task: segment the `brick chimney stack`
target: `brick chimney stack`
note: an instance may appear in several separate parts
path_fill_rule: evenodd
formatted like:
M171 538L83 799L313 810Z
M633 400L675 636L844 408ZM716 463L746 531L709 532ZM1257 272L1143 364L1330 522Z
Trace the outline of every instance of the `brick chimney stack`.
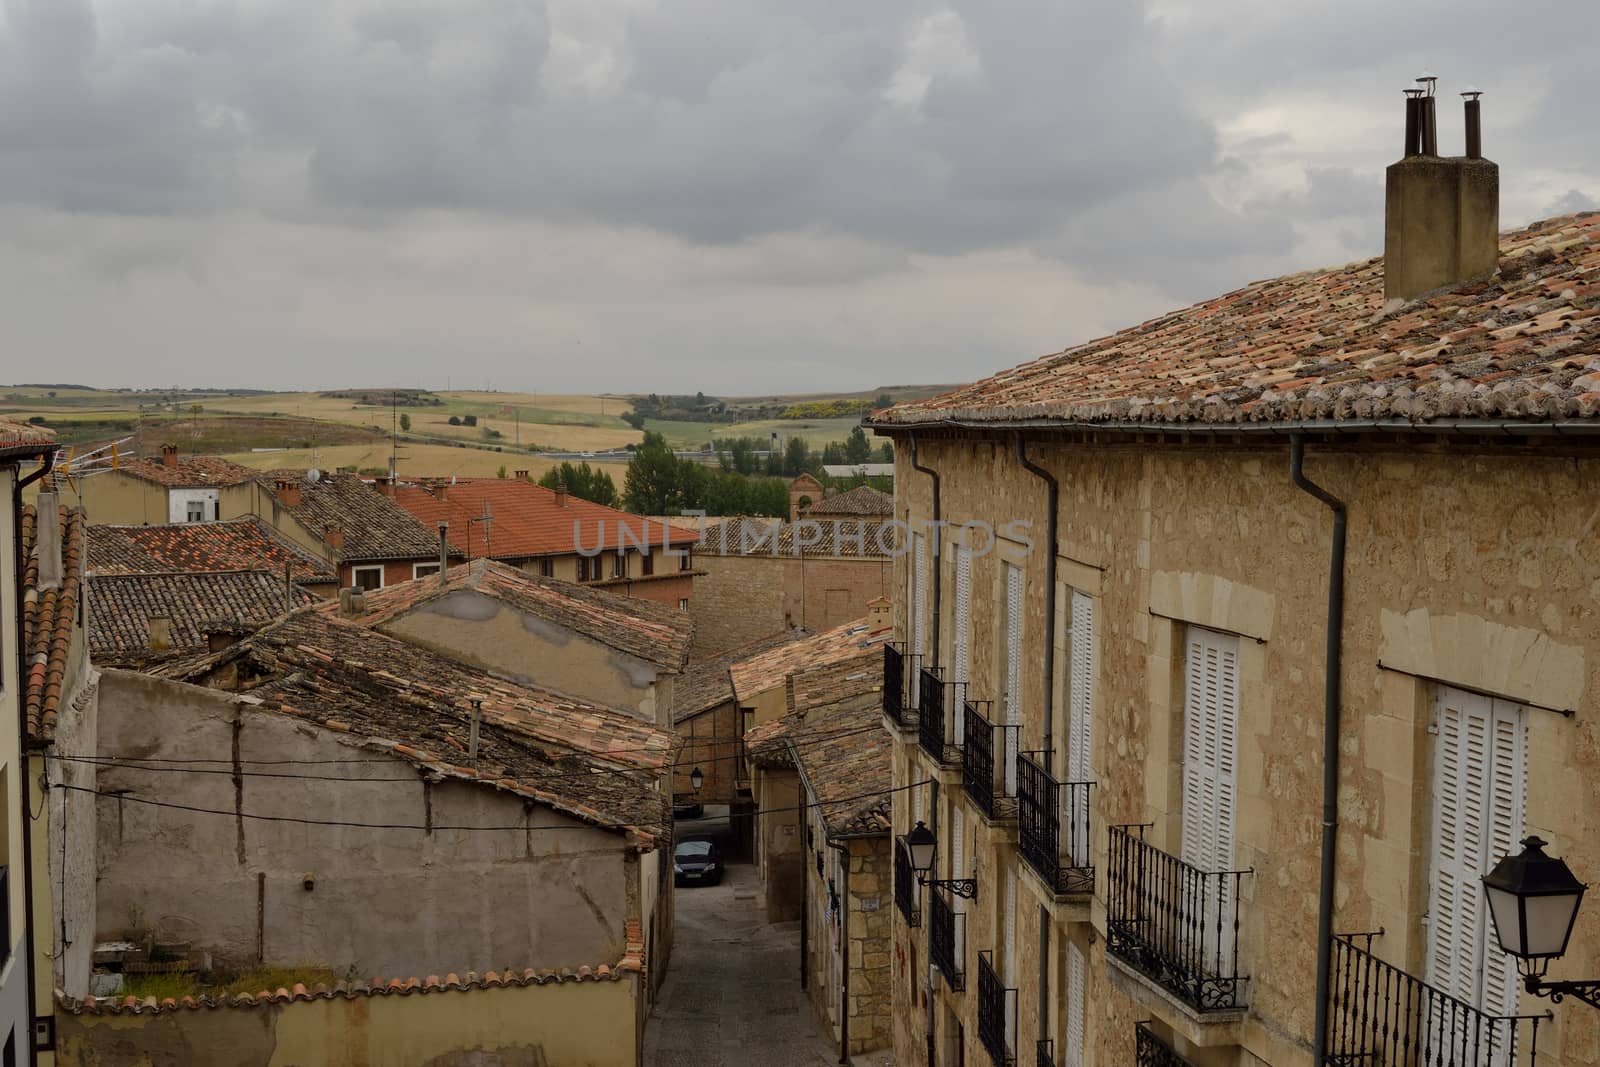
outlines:
M330 547L336 550L342 550L345 543L345 537L344 532L341 527L333 526L325 529L323 533L323 539Z
M554 490L556 506L563 508L567 507L568 497L568 489L564 481L560 480Z
M1481 113L1477 89L1465 90L1466 154L1458 157L1438 157L1435 103L1435 77L1427 73L1417 79L1419 87L1406 90L1405 157L1387 167L1384 271L1386 300L1406 300L1492 274L1498 267L1498 165L1481 157Z
M301 501L301 490L299 482L292 479L277 479L274 494L278 501L286 507L292 508L300 506Z
M164 444L161 448L161 461L163 466L172 467L177 466L178 462L178 446L174 444Z

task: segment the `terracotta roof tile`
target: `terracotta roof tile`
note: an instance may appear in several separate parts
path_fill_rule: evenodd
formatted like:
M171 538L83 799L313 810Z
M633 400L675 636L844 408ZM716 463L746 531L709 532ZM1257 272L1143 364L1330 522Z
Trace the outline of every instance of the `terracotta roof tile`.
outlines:
M89 620L90 646L93 659L103 665L140 666L183 656L207 649L207 633L216 628L231 628L232 632L251 632L287 611L312 603L317 599L297 586L286 596L283 574L266 571L231 571L97 575L93 578ZM149 648L149 621L158 615L170 619L171 648L157 652Z
M205 572L260 569L281 575L285 564L291 564L294 581L306 583L329 583L338 581L337 571L329 564L285 538L257 517L249 516L225 521L133 526L92 525L89 529L89 564L96 575L171 572Z
M981 423L1035 420L1095 424L1266 424L1298 420L1549 420L1600 418L1600 212L1547 219L1501 235L1501 260L1495 275L1406 303L1384 301L1383 258L1267 280L1019 366L932 399L902 404L873 414L868 424L889 428L948 420Z
M366 610L355 620L364 625L379 627L418 606L464 590L472 590L569 629L605 645L677 674L684 668L694 625L686 613L660 604L562 580L537 576L501 563L482 559L450 568L442 585L437 575L397 584L363 594ZM327 602L318 609L337 616L341 607L335 602Z
M729 669L736 698L742 703L750 701L757 695L784 684L789 675L802 669L832 665L870 655L882 655L880 645L893 635L890 629L870 630L868 620L864 618L817 634L736 660Z
M355 474L322 474L316 481L307 481L305 471L273 471L259 478L266 489L274 492L279 482L292 482L299 501L287 503L279 492L278 503L315 535L327 540L332 529L343 545L331 545L343 561L428 559L437 557L439 550L437 528L423 523L389 497Z
M675 685L673 697L673 715L675 724L735 698L729 669L733 663L812 635L803 629L793 629L764 638L725 652L713 658L690 664Z
M256 478L258 472L218 456L191 455L175 457L175 463L168 465L160 459L140 458L120 459L115 469L129 476L171 488L224 487L245 484Z
M805 512L806 517L812 518L849 516L868 517L889 517L893 515L893 495L864 484L855 488L812 504Z
M22 589L23 635L27 672L24 682L24 712L30 738L46 741L53 736L59 714L83 592L86 519L81 509L58 508L62 570L60 582L48 589L41 589L38 549L38 512L33 504L23 509L21 540L24 572Z
M889 559L898 548L901 535L899 524L884 518L857 518L813 517L809 514L797 523L774 518L742 516L729 518L707 529L699 544L701 555L724 556L769 556L785 558L838 558Z
M50 451L54 444L55 438L54 432L46 428L0 416L0 453L10 453L22 455L39 454Z

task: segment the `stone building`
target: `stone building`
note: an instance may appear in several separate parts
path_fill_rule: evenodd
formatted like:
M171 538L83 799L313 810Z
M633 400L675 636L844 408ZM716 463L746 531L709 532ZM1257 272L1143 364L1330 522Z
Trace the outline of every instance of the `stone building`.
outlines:
M683 744L675 766L673 790L675 796L695 799L704 804L737 804L748 801L750 774L744 756L741 719L729 671L734 663L809 636L804 630L785 632L688 666L675 687L673 710L674 728ZM696 792L690 779L696 768L703 774L701 789Z
M162 445L160 458L121 458L111 468L76 477L62 488L87 514L91 522L127 525L212 522L256 513L262 490L259 472L217 456L181 454L177 445Z
M936 878L975 878L976 899L913 888L921 925L895 920L894 1039L897 1062L1218 1065L1400 1062L1527 1063L1577 1064L1595 1061L1595 1015L1570 1001L1553 1009L1525 991L1492 932L1479 877L1533 833L1586 880L1600 873L1596 714L1600 709L1600 526L1600 215L1553 218L1498 236L1492 163L1412 155L1391 169L1386 257L1261 282L940 396L874 414L871 425L897 445L896 512L912 528L912 552L896 565L896 643L886 656L884 705L898 788L892 817L897 835L924 821L937 836ZM1553 973L1584 978L1600 970L1600 909L1588 905Z
M788 713L753 729L745 737L753 770L759 829L756 862L769 917L775 922L800 917L806 988L817 1020L840 1044L842 1054L857 1054L887 1047L891 1044L891 980L892 888L890 820L891 743L880 727L881 678L877 657L869 656L791 673L786 683Z

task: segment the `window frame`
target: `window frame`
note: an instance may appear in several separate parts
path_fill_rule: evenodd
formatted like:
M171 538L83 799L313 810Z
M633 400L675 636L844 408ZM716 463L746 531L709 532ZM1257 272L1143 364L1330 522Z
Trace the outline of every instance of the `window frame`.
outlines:
M437 561L414 563L412 567L412 579L414 580L425 577L436 576L440 573L441 567Z
M367 565L351 565L351 585L363 591L374 591L384 588L385 568L382 564L371 564ZM378 582L377 586L367 587L362 585L360 579L361 573L376 571L378 576Z

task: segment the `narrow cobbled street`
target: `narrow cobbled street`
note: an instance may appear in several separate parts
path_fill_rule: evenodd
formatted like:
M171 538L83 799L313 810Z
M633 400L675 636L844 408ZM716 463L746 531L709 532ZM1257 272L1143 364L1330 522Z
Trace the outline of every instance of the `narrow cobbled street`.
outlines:
M644 1063L649 1067L822 1067L838 1063L838 1048L818 1026L799 982L799 922L771 925L765 921L753 866L735 861L719 886L680 887L677 892L675 944L671 964L646 1030ZM857 1067L888 1065L892 1059L888 1051L852 1058Z

